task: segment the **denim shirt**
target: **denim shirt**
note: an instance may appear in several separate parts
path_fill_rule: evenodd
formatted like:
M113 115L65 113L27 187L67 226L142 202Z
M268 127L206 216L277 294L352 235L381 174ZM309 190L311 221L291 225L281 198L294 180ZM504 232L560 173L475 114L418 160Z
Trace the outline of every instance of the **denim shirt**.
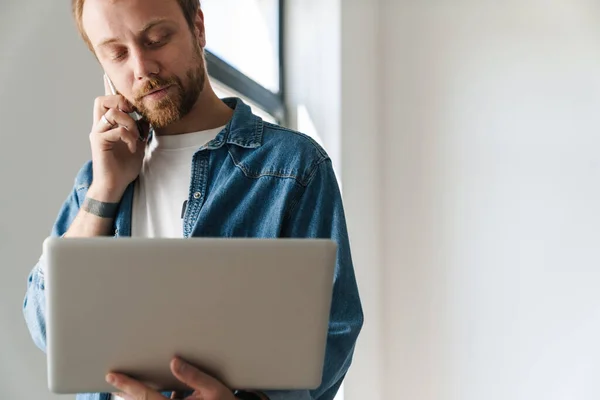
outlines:
M363 323L363 314L352 262L342 200L330 159L324 150L308 136L266 122L252 113L250 107L237 98L228 98L223 100L234 112L232 119L216 138L197 150L192 159L192 172L187 210L184 217L183 236L188 237L328 238L337 242L338 246L324 368L321 386L315 390L265 391L266 396L274 400L318 399L327 400L333 399L351 363L355 344ZM46 352L46 303L42 256L29 275L23 309L25 320L34 342L42 351ZM60 210L51 232L51 236L62 236L75 218L92 182L92 167L90 161L81 168L75 179L74 187ZM114 237L130 237L134 183L131 183L122 197L114 224ZM109 393L79 394L76 400L106 400L110 398Z

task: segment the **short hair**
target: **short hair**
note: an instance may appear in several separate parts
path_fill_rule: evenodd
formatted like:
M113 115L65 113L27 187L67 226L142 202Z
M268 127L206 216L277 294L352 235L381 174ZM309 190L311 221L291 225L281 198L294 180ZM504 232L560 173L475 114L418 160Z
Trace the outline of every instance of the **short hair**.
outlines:
M82 18L83 9L85 0L72 0L72 10L76 23L78 31L90 50L94 52L93 47L83 27ZM200 7L200 0L177 0L178 3L182 11L190 29L193 30L195 18Z

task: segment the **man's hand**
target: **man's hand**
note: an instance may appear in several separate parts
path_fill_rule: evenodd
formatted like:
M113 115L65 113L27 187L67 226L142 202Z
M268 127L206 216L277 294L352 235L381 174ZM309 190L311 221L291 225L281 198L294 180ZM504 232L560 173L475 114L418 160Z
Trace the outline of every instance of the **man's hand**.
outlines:
M191 388L195 392L190 396L186 398L190 400L236 400L232 391L216 379L206 374L180 359L176 358L170 364L171 370L174 376L179 380ZM112 373L107 375L106 379L108 383L112 385L120 391L119 395L127 400L165 400L164 396L139 382L121 374Z
M93 113L93 124L90 135L90 141L93 165L93 173L94 181L92 185L96 190L96 199L105 202L119 202L127 186L137 178L142 167L145 153L146 143L139 141L140 133L146 137L147 133L138 131L138 126L135 120L127 114L135 110L131 103L120 94L112 95L110 86L106 78L104 80L105 96L96 97Z

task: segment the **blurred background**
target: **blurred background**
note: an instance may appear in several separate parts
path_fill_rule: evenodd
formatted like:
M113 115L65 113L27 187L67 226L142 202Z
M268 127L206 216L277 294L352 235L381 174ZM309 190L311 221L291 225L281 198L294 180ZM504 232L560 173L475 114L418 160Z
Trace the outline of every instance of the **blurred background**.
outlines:
M584 400L600 398L600 123L600 3L592 0L422 1L388 0L202 0L207 29L209 71L222 96L233 94L244 97L264 117L314 136L331 155L343 192L354 259L366 317L353 365L338 399L493 400ZM4 399L60 399L47 391L45 357L30 340L21 311L27 276L82 163L90 158L88 139L94 98L103 93L102 71L77 34L68 2L0 0L0 390Z

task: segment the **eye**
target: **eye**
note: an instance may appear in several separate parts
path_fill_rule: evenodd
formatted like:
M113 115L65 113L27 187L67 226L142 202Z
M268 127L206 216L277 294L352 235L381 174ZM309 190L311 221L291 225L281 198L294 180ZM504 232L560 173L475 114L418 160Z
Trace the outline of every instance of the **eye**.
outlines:
M157 38L149 39L147 43L148 46L153 47L159 47L167 43L170 36L171 35L167 34Z
M115 52L111 57L112 60L114 61L118 61L122 59L126 56L126 52L125 51L121 51L119 52Z

